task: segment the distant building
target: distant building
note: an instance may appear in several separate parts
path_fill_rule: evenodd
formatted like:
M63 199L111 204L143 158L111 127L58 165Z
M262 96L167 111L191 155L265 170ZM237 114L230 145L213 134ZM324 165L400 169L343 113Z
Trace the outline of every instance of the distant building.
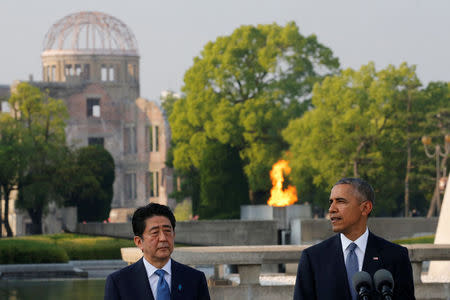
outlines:
M136 39L130 29L122 22L116 18L99 12L79 12L65 17L54 24L45 36L42 55L43 82L29 82L43 89L48 89L51 97L63 99L67 105L70 116L66 129L67 143L76 147L91 145L101 145L110 152L114 159L116 167L116 177L114 185L114 195L112 203L111 221L126 222L135 208L153 201L174 207L176 201L168 198L173 189L172 169L166 167L165 163L170 139L170 130L160 107L155 103L140 97L139 57Z

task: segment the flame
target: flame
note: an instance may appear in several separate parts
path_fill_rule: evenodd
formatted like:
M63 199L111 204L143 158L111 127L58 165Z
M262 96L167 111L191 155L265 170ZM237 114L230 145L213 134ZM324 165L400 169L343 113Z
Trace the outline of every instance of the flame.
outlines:
M283 190L283 186L284 178L283 173L287 175L291 172L291 168L288 166L288 162L285 160L280 160L274 164L270 172L270 176L272 181L273 186L271 190L271 195L267 203L271 206L287 206L292 204L298 201L297 196L297 189L293 186L289 186Z

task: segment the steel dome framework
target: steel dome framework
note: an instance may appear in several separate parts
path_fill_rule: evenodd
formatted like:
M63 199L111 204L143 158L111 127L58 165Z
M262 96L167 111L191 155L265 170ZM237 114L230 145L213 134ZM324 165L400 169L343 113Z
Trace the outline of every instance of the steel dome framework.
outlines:
M99 12L85 12L71 14L61 19L50 28L45 37L43 45L44 53L67 52L83 53L85 52L103 54L115 54L138 55L137 42L134 35L127 25L118 19L109 15Z

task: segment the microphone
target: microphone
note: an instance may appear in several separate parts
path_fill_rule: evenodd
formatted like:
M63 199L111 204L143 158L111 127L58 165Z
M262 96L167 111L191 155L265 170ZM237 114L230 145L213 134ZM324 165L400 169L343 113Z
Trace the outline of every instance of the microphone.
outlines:
M360 271L360 272L355 273L352 278L353 287L354 287L358 295L358 299L367 300L369 300L372 288L372 279L369 273L368 273L364 271Z
M389 271L385 269L379 269L374 275L374 282L376 290L382 295L382 299L387 300L392 300L393 298L393 294L394 282L392 274Z

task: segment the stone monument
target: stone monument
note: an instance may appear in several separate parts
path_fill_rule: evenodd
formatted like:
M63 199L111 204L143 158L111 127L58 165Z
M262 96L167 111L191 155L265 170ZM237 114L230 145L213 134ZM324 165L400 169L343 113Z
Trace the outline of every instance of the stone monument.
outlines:
M447 182L438 223L435 238L434 244L450 244L450 177L449 175ZM427 280L435 282L450 282L450 261L431 261L430 264Z

